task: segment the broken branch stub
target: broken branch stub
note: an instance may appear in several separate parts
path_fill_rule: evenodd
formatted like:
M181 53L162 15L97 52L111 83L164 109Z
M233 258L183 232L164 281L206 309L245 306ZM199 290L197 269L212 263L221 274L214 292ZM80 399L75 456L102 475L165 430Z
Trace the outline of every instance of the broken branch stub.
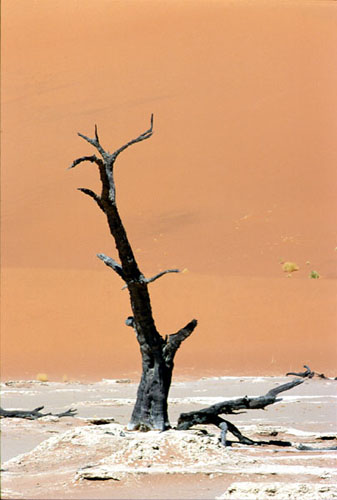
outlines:
M125 280L124 272L123 271L122 266L115 261L115 260L110 257L109 257L102 253L98 254L97 255L97 256L104 264L112 269L124 280Z
M197 325L197 321L198 320L194 319L176 333L169 335L166 340L166 344L163 349L163 354L167 362L173 361L173 359L182 342L192 334Z

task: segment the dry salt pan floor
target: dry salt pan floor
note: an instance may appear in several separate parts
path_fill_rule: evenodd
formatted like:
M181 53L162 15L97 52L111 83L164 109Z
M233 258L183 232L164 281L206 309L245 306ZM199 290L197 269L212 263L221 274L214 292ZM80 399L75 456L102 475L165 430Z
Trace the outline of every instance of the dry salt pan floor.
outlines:
M72 406L78 409L77 417L58 418L49 416L33 421L18 419L2 419L2 498L8 499L53 498L57 499L152 498L285 499L326 499L337 498L337 452L328 448L336 446L336 381L312 379L284 394L282 401L268 408L230 416L230 420L246 435L255 439L282 439L293 442L297 447L301 443L317 449L302 450L295 447L281 448L271 446L257 447L237 445L225 449L219 442L219 430L212 426L199 426L188 431L147 432L143 433L126 431L126 426L135 397L137 385L128 381L105 380L94 384L69 383L7 382L2 385L2 406L7 409L13 408L30 409L45 404L45 411L60 412ZM171 388L170 415L173 426L181 412L195 410L228 398L260 395L289 379L272 377L258 378L219 377L194 381L175 382ZM99 423L102 418L111 419L110 424Z

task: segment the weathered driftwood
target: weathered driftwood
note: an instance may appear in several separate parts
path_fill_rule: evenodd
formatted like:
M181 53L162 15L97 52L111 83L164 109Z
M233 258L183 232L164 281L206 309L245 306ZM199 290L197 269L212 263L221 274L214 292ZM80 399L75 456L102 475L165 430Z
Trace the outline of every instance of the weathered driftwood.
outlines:
M316 376L323 379L330 380L337 380L337 377L332 378L328 377L326 377L324 373L319 373L311 370L309 366L308 365L304 365L305 371L301 372L290 372L286 373L286 376L290 375L305 378L312 378Z
M263 409L268 406L282 400L282 398L277 398L278 394L288 390L304 382L303 379L297 378L285 384L273 388L264 395L256 397L250 397L246 396L242 398L221 402L199 410L180 414L177 425L177 430L186 430L197 424L211 424L215 425L221 429L220 439L223 445L228 445L233 442L227 440L227 431L235 436L240 443L251 445L263 445L267 444L281 446L291 446L290 442L277 440L261 441L256 441L244 436L235 425L219 416L222 414L237 414L240 410L259 409Z
M282 400L282 398L277 398L277 395L294 387L304 382L300 379L293 379L292 381L274 388L269 391L264 395L256 397L251 397L245 396L241 398L221 402L200 410L181 414L178 420L178 429L187 429L197 424L213 424L217 419L220 414L236 414L239 410L258 409L263 409L267 406L273 404Z
M6 410L0 407L0 417L11 418L21 418L25 419L34 420L47 416L53 416L61 418L62 417L74 416L78 410L74 409L70 409L66 411L56 414L50 413L42 413L41 411L44 407L43 405L32 410Z
M304 367L306 370L302 372L290 372L286 373L286 377L290 375L305 378L312 378L315 374L315 372L312 372L312 371L308 365L304 365Z
M164 430L170 426L168 417L167 406L168 395L171 382L175 355L180 345L194 330L197 324L195 319L191 321L176 333L163 338L157 330L152 314L148 285L166 274L180 272L176 269L171 269L161 272L150 278L146 278L140 270L116 206L116 191L114 179L114 165L119 154L132 145L143 141L151 137L153 133L153 114L149 129L124 145L111 154L103 148L98 137L97 126L95 126L95 138L90 138L82 134L78 134L98 151L99 156L93 155L80 157L73 162L70 169L84 162L95 163L99 170L102 189L100 195L87 188L78 188L81 192L93 199L106 216L111 235L114 238L120 262L102 253L96 255L123 280L130 296L132 315L126 320L126 324L134 328L140 348L142 359L142 376L138 389L137 398L129 425L130 429L144 428Z
M323 447L318 447L307 445L301 443L295 446L298 450L307 451L335 451L337 450L337 446Z

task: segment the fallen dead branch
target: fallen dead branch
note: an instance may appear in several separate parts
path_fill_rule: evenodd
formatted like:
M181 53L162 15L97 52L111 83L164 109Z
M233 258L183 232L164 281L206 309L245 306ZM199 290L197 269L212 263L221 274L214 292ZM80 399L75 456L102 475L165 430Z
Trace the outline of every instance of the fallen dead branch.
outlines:
M331 377L326 377L324 373L319 373L311 370L309 366L307 365L303 365L306 370L302 372L290 372L286 373L286 377L290 375L299 377L304 378L312 378L316 376L323 379L330 380L337 380L337 377L329 378Z
M25 419L34 420L47 416L54 416L59 418L64 417L72 417L76 414L77 410L75 409L68 409L67 411L56 414L50 413L42 413L41 411L44 407L43 405L32 410L6 410L0 407L0 417L11 418L21 418Z
M220 441L225 446L232 445L232 441L227 440L227 431L236 437L241 444L252 445L265 445L288 446L292 446L291 442L277 440L261 441L255 441L243 435L235 425L219 416L222 414L236 414L241 413L240 410L259 409L265 409L265 407L282 400L282 398L277 398L278 394L291 389L304 382L304 379L296 378L290 382L273 388L264 395L256 397L251 397L246 396L242 398L221 402L200 410L186 413L182 413L179 417L177 427L178 430L186 430L197 424L212 424L217 426L221 430Z

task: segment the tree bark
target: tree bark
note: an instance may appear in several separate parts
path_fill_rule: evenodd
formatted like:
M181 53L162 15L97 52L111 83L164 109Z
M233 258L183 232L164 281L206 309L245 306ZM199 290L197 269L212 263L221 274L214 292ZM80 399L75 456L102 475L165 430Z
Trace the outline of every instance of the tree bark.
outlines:
M78 135L91 144L98 151L99 155L84 156L75 160L70 168L74 167L83 162L88 161L98 166L102 188L100 196L86 188L79 188L79 190L93 199L106 216L110 232L115 241L120 263L103 254L96 255L122 278L129 293L131 306L133 315L127 319L126 324L134 328L140 348L142 359L142 375L138 389L136 402L129 425L129 429L152 429L165 430L170 426L168 417L167 402L169 390L171 383L174 357L182 341L189 336L197 325L197 321L193 320L175 334L168 336L164 339L158 332L153 318L148 285L165 274L179 271L175 269L164 271L147 280L140 270L119 214L116 203L116 192L114 180L114 165L118 155L130 146L151 137L153 133L153 116L152 114L150 128L145 132L127 143L110 155L100 144L96 125L95 129L95 138L92 139L82 134Z
M276 440L264 441L256 441L244 436L235 425L219 416L222 414L237 414L240 410L257 409L265 409L265 407L280 401L283 399L277 397L280 393L288 390L304 382L303 379L297 378L289 382L276 387L270 390L264 395L256 397L246 397L221 402L199 410L186 413L181 413L178 420L177 430L186 430L195 425L202 424L212 424L217 426L221 430L220 441L225 446L233 443L226 439L227 432L231 433L237 438L240 443L248 445L263 445L268 444L280 446L291 446L290 442Z

